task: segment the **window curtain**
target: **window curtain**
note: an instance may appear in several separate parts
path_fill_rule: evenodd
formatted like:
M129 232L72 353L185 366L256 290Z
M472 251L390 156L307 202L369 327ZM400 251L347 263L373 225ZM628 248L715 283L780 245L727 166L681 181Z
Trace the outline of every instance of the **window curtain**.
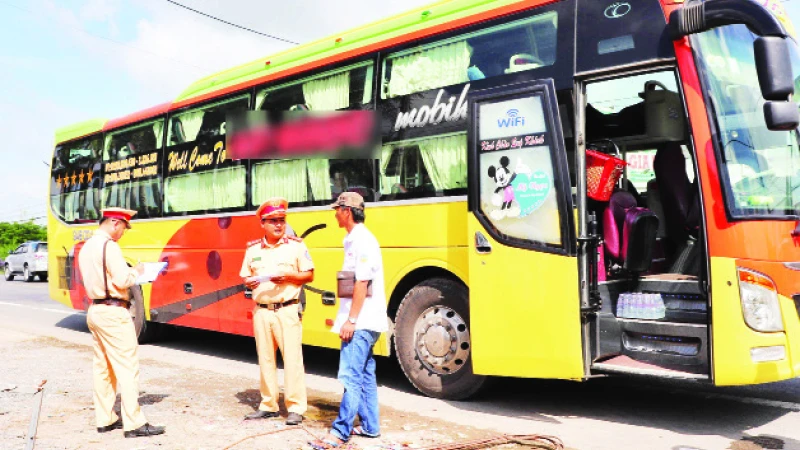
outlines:
M327 200L332 199L332 194L330 174L330 165L328 159L308 159L307 162L307 169L313 200Z
M367 68L366 75L364 91L362 98L362 104L367 104L371 102L372 98L373 83L374 71L373 65L370 64Z
M392 59L391 73L388 85L388 97L395 97L423 91L449 85L467 82L468 78L467 72L469 65L470 55L466 41L460 41L424 50Z
M342 73L303 83L303 94L306 102L313 111L331 111L349 107L350 79L349 72Z
M113 140L113 135L109 134L105 136L104 143L104 161L110 161L111 157L110 152L111 145Z
M118 183L104 187L102 196L103 200L102 208L111 207L115 207L130 208L129 191L129 183Z
M170 212L180 212L212 210L245 206L246 188L245 189L246 171L245 165L199 173L194 173L167 178L165 185L165 211Z
M381 148L380 163L380 179L381 183L380 191L382 195L387 195L391 194L392 187L400 181L400 171L398 171L398 175L392 176L387 176L386 173L391 156L394 149L394 145L385 145Z
M253 164L252 195L254 204L259 205L269 198L275 196L285 197L289 202L304 202L308 200L308 176L306 168L306 160L272 160Z
M181 124L184 136L185 142L190 142L195 141L199 132L203 120L204 112L202 111L194 111L192 112L188 112L177 117Z
M268 94L268 90L265 89L260 92L256 94L256 98L255 105L256 105L255 110L259 110L262 108L263 104L266 99Z
M71 192L61 196L61 200L64 206L64 221L71 222L79 218L78 211L79 206L78 197L78 192Z
M153 124L153 131L155 136L156 142L156 149L161 149L163 138L164 124L162 121L158 121Z
M467 174L466 159L466 135L456 135L422 140L417 143L424 164L428 174L437 191L466 187Z

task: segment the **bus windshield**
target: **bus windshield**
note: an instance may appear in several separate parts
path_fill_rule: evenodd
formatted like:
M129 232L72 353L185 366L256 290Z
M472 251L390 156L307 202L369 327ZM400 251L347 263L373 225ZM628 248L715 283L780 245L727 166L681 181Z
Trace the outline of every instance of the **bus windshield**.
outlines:
M756 36L743 24L714 29L698 35L693 45L698 53L697 62L711 101L710 107L717 122L718 160L721 164L720 176L729 216L735 219L762 218L794 218L800 215L800 155L797 131L771 131L767 129L763 115L763 102L757 78L753 46ZM795 80L800 80L800 54L796 43L790 39L790 50Z

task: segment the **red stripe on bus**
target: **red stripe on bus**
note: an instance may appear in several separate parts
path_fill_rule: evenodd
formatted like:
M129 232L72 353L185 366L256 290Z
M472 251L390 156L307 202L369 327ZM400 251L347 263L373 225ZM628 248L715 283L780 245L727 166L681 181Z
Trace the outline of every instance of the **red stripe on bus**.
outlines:
M164 115L169 111L172 104L170 103L164 103L159 105L115 119L110 120L103 126L103 132L118 128L119 128L141 121L159 116Z

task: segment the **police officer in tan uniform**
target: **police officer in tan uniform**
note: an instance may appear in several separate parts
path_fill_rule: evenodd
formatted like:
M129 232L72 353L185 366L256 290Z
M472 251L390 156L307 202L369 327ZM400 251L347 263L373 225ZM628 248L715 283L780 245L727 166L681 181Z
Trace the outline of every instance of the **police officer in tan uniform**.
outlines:
M257 411L247 415L245 419L257 419L277 417L279 408L277 400L279 395L276 360L276 350L280 349L284 361L285 402L288 412L286 423L290 425L300 424L307 407L307 399L302 350L302 326L300 316L299 299L303 284L313 281L314 266L307 248L302 242L289 238L286 234L286 218L288 203L286 199L276 197L269 199L258 208L256 214L265 232L264 237L247 248L240 273L246 286L253 290L252 297L255 302L253 320L260 370L260 391L262 400Z
M93 398L98 432L102 433L122 428L126 438L164 434L165 427L149 425L138 404L139 390L139 366L137 337L129 308L128 288L134 285L137 278L143 271L141 263L132 269L127 265L117 242L130 227L130 221L136 211L119 208L108 208L103 210L99 228L85 243L78 255L78 262L86 292L92 303L87 314L87 323L93 338L93 361L94 393ZM118 382L121 394L121 419L113 412Z

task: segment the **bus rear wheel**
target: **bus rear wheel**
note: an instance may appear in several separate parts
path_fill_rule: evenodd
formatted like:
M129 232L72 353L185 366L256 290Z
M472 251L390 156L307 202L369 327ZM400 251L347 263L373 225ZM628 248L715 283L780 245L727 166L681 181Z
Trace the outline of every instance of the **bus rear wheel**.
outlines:
M147 321L146 316L142 292L140 286L133 286L129 291L129 298L131 302L131 308L130 310L137 338L139 343L153 342L159 339L161 335L160 324Z
M431 397L458 400L464 399L476 393L484 383L487 377L474 374L472 370L471 347L469 324L468 291L463 285L448 279L436 278L422 282L409 291L399 306L394 333L395 346L400 366L411 383L421 392Z

